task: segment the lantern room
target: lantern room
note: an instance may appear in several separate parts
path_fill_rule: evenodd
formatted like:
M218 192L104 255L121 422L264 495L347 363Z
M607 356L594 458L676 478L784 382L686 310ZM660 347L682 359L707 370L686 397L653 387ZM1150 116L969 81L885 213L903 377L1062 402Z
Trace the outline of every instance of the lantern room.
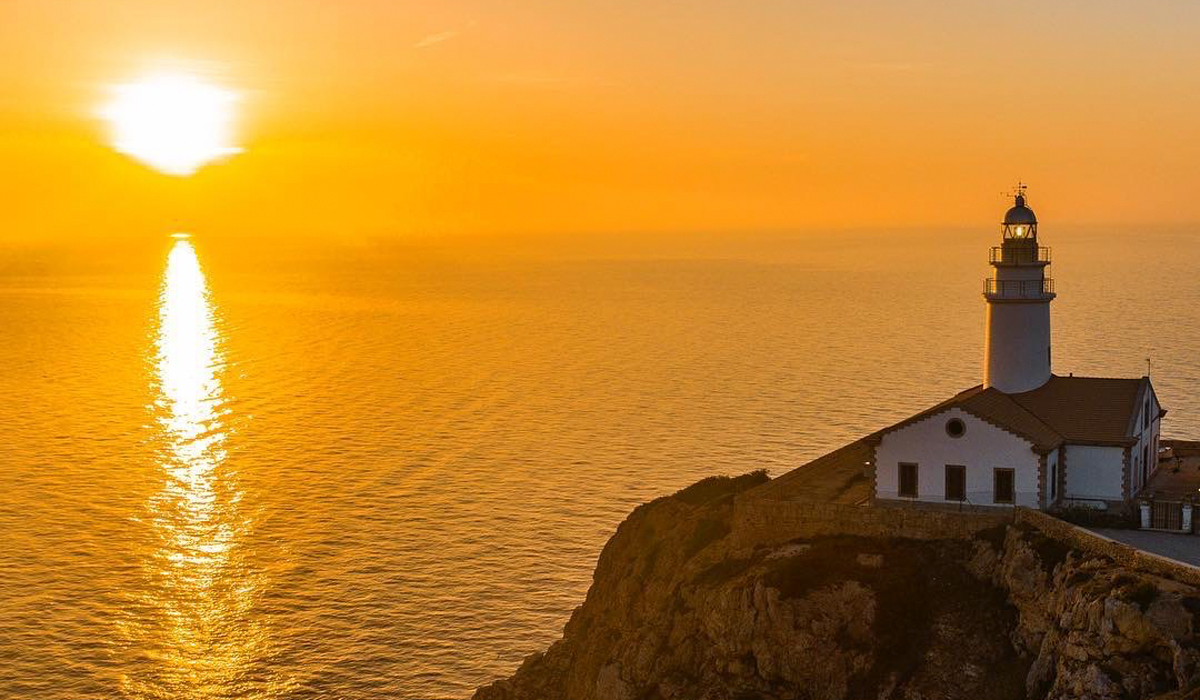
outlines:
M1036 241L1037 227L1037 220L1035 214L1026 204L1025 185L1021 184L1015 197L1015 203L1005 214L1002 225L1002 231L1004 240L1015 239L1019 240L1028 239Z

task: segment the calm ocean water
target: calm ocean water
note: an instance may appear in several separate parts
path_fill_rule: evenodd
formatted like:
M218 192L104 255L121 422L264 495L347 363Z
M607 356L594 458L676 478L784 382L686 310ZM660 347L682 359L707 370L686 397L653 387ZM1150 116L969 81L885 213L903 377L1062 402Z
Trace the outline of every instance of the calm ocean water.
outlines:
M250 245L226 237L158 238L113 250L91 242L0 246L0 603L0 698L461 698L553 641L585 593L598 550L631 507L709 475L765 468L777 474L979 381L983 336L982 280L994 228L973 230L575 240L449 241L387 246L282 242ZM1190 231L1069 230L1044 225L1043 240L1054 248L1058 298L1053 307L1055 370L1098 375L1142 375L1150 356L1170 436L1199 437L1200 238Z

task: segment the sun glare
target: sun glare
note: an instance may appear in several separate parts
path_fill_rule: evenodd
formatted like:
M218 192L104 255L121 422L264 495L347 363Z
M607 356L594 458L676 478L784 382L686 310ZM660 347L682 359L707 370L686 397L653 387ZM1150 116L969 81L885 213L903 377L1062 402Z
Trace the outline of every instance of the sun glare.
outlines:
M180 74L158 74L113 86L110 100L101 108L100 114L109 124L113 148L165 173L180 176L190 175L207 163L241 151L234 143L233 127L235 107L239 99L238 93L191 76Z

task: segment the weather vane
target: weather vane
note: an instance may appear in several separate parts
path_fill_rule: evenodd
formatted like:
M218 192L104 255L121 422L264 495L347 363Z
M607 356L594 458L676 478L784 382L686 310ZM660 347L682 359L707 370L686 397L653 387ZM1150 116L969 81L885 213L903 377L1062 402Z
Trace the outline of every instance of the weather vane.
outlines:
M1002 192L1001 194L1007 197L1024 196L1027 188L1027 184L1019 180L1015 188Z

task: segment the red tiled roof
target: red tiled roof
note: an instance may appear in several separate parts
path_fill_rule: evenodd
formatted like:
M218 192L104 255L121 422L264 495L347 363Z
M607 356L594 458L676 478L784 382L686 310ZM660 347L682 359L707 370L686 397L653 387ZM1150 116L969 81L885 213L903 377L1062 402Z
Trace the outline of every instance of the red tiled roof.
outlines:
M1052 376L1046 384L1031 391L1010 395L1011 399L1052 427L1067 443L1100 444L1123 444L1131 441L1131 426L1138 413L1143 389L1150 381L1146 378L1108 378Z
M1028 440L1038 452L1046 452L1063 443L1092 444L1127 444L1131 442L1130 428L1137 413L1143 385L1148 379L1119 379L1053 376L1046 384L1032 391L1008 395L993 388L972 387L922 412L872 435L872 439L877 440L887 433L955 407Z
M1062 436L1049 425L1043 417L1029 410L1014 400L1012 396L993 388L987 388L960 402L960 407L986 421L1028 439L1038 451L1049 451L1062 442Z

